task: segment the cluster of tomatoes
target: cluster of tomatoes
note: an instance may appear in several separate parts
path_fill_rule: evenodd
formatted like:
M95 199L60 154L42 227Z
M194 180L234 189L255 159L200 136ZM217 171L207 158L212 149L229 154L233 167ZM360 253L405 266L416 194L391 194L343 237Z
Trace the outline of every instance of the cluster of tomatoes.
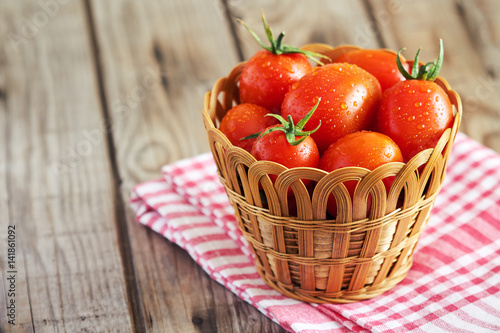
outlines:
M422 150L434 147L444 131L453 125L453 109L446 92L433 81L437 76L443 60L442 42L440 42L440 54L436 61L420 66L417 54L413 62L402 61L399 55L387 51L362 49L347 52L335 59L328 59L329 64L313 67L308 59L320 62L324 56L282 44L283 32L275 41L263 15L264 26L271 46L266 48L254 32L247 28L254 36L264 49L256 53L247 63L242 72L239 83L240 104L229 110L222 120L219 128L233 144L249 151L256 159L273 161L288 167L310 167L319 168L328 172L344 167L355 166L372 170L387 162L406 162ZM352 196L356 183L345 184ZM329 207L329 212L335 216L336 209L334 201ZM392 181L386 180L386 187L390 187Z

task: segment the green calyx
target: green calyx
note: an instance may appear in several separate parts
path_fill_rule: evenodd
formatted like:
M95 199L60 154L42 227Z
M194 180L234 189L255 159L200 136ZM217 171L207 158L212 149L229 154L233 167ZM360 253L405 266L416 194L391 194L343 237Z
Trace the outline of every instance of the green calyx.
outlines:
M419 59L420 49L417 51L411 72L411 74L406 71L401 62L400 55L401 51L405 50L405 48L400 49L398 52L396 61L399 70L404 77L408 80L417 80L434 81L437 77L442 66L443 62L443 56L444 52L442 39L440 39L440 44L439 55L437 59L432 62L429 62L419 67Z
M265 116L271 116L277 119L283 125L281 126L272 127L263 132L256 133L240 139L241 140L249 139L260 138L266 135L271 132L276 131L281 131L285 133L287 141L292 145L296 146L301 143L310 135L315 132L319 129L321 125L321 120L317 127L313 130L309 131L302 131L302 130L317 108L322 98L318 98L318 100L314 107L295 125L291 116L289 114L286 121L282 116L275 114L270 113ZM300 136L301 138L296 140L296 136Z
M257 41L261 46L263 48L276 55L297 53L304 54L308 58L317 63L323 66L323 63L316 58L320 58L331 59L324 55L317 53L309 51L302 50L299 48L293 46L285 45L282 42L285 35L285 31L280 33L275 41L271 29L268 24L264 14L262 11L262 19L267 37L271 45L272 46L265 46L259 36L241 20L237 19L250 33Z

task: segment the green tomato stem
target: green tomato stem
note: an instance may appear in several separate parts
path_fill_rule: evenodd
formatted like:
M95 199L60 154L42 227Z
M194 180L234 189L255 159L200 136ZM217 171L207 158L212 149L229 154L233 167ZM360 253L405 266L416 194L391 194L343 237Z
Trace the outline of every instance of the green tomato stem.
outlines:
M413 64L411 74L413 78L417 77L419 68L419 57L421 50L421 48L419 48L416 54Z
M276 55L285 54L290 54L299 53L305 55L309 59L323 66L323 63L318 59L322 59L321 58L330 60L330 58L324 55L317 53L309 51L305 51L293 46L285 45L283 43L283 39L285 35L285 32L281 32L278 36L276 40L274 40L273 34L271 29L266 19L263 10L262 13L262 20L264 27L265 32L269 42L271 46L265 46L260 38L254 31L245 24L242 20L238 19L238 22L242 24L246 28L259 44L262 48Z
M270 113L265 116L275 117L281 124L281 126L273 127L269 128L263 132L255 133L246 137L239 139L241 140L252 139L257 138L257 140L270 133L278 130L284 132L287 140L291 145L295 146L299 144L304 141L307 137L315 132L319 129L321 125L321 121L315 129L311 131L301 131L311 117L319 105L321 98L318 98L318 100L314 107L307 113L305 117L298 122L295 126L292 118L289 114L286 120L280 115ZM296 140L296 136L300 136L300 139Z
M406 48L402 48L398 51L396 60L397 66L400 72L406 79L410 80L416 78L407 72L402 63L400 57L400 53Z
M437 77L441 68L443 63L444 53L444 49L442 39L440 39L440 48L438 58L432 62L429 62L424 65L420 66L419 63L419 59L420 49L417 51L414 62L412 67L411 74L407 72L402 63L400 57L401 52L406 48L402 48L398 51L396 60L397 66L402 75L408 80L415 80L434 81Z
M435 64L428 75L428 76L427 80L432 81L434 81L436 79L443 64L444 56L444 51L443 42L441 38L440 41L440 49L439 53L438 58L435 63Z

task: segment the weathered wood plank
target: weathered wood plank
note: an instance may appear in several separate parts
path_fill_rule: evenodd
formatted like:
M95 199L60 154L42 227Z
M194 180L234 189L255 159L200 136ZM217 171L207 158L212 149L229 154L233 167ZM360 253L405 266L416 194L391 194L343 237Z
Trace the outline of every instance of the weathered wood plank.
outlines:
M457 8L460 16L462 16L469 37L472 42L472 46L479 56L485 73L481 72L476 78L477 84L474 90L473 95L469 95L469 105L472 105L472 109L481 109L481 115L487 122L488 118L497 123L493 130L491 125L487 126L488 131L484 133L478 133L477 136L480 137L482 142L500 152L500 108L498 103L500 99L498 98L500 90L500 64L498 60L500 57L500 22L498 18L500 17L500 5L498 1L490 0L464 1L460 0L457 3ZM474 128L479 132L481 124Z
M472 41L474 48L478 53L483 61L483 65L491 76L498 79L500 75L500 65L498 61L500 57L500 36L498 33L500 30L500 22L498 18L500 17L500 4L494 0L477 0L471 1L457 0L457 7L459 15L463 16L465 26L468 32L469 37Z
M0 320L0 330L3 332L15 332L16 329L21 329L26 332L33 332L31 313L31 309L28 291L26 271L25 256L21 250L23 245L20 242L22 237L19 233L19 227L14 224L11 207L12 203L10 196L11 180L7 178L7 172L8 168L7 164L10 159L10 152L7 144L1 144L0 149L0 234L0 253L2 254L0 260L1 273L0 296L0 308L5 309L2 313ZM10 120L11 116L6 112L7 98L5 94L5 76L0 74L0 125L2 129L4 141L7 142L7 138L11 136ZM0 36L5 35L3 30L6 27L0 25ZM2 67L3 59L0 62L0 68ZM13 237L9 237L9 231ZM9 258L9 254L14 256Z
M16 226L17 264L16 327L9 326L2 311L0 331L74 332L79 331L130 331L131 327L121 261L118 248L113 206L113 185L106 143L102 130L102 118L84 11L81 2L52 3L49 7L37 2L17 1L0 3L0 40L4 53L0 56L1 126L4 145L0 173L3 206L7 206L0 227L2 237L2 281L5 281L6 263L4 237L8 223ZM1 296L0 307L4 309L8 298Z
M487 24L489 34L496 37L498 30L494 24L498 11L498 4L491 2L489 6L484 2L471 1L466 9L459 6L454 1L416 1L400 0L401 5L385 20L384 24L378 24L378 28L386 45L391 49L407 48L404 54L411 58L416 52L418 48L422 47L421 58L424 62L437 58L439 44L438 39L443 38L445 50L445 61L440 75L447 79L451 86L460 94L464 107L463 121L461 126L461 130L475 139L500 152L500 106L499 82L490 75L496 71L492 65L493 61L488 55L498 51L498 42L492 44L487 53L482 48L481 34L473 24L464 24L463 13L467 12L466 19L480 21L484 18L483 24ZM370 1L374 13L388 11L388 2ZM486 19L487 15L481 13L485 11L491 11L490 20ZM469 8L480 4L481 11Z
M120 175L123 202L128 202L131 189L137 183L159 177L161 165L209 150L200 115L204 96L216 79L228 73L238 60L231 34L228 29L223 5L216 1L210 2L184 1L150 1L146 3L123 1L106 2L96 1L91 2L103 71L102 75L115 142L118 170ZM138 310L144 328L149 332L182 332L201 331L242 332L250 313L256 330L278 326L247 304L208 277L185 252L162 237L135 223L133 213L127 208L127 225L139 293ZM233 311L234 304L246 311Z

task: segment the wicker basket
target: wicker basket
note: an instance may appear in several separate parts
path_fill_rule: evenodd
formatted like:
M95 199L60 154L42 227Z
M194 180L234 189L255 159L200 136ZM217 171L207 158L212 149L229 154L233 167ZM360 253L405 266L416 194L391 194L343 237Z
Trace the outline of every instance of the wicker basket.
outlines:
M329 173L313 168L288 168L270 161L257 161L246 151L233 145L217 128L226 111L238 103L238 82L244 63L240 63L232 70L228 77L219 79L205 98L203 116L212 152L218 168L220 179L234 208L239 226L255 255L255 265L260 275L268 285L287 296L305 301L319 303L330 302L345 303L372 298L392 288L405 277L412 264L412 254L422 231L429 219L430 211L444 179L446 166L461 118L462 108L458 94L452 90L444 79L438 77L435 82L445 90L454 106L455 118L453 127L445 131L435 148L422 151L407 163L389 163L372 171L356 167L343 168ZM334 59L344 52L359 48L354 46L343 46L335 48L322 44L310 44L302 48L324 54ZM326 206L331 192L337 198L338 214L335 220L328 220ZM288 187L292 188L296 203L297 216L290 217ZM358 185L352 198L342 182L358 179ZM382 179L391 175L397 177L387 194ZM309 179L316 183L313 191L309 191L300 179ZM279 175L273 185L270 179L269 174ZM372 202L369 213L367 201L370 194Z

